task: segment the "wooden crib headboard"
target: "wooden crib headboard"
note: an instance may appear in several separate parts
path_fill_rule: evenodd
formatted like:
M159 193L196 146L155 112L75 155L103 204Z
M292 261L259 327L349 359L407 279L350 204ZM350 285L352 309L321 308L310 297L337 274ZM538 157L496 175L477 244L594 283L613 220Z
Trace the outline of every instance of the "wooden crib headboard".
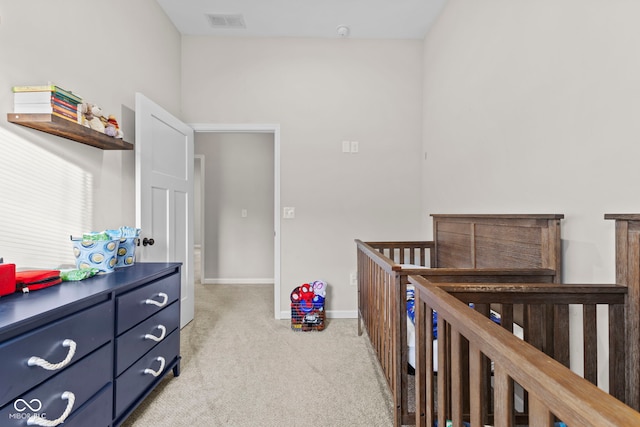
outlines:
M561 277L561 249L560 220L564 218L563 214L505 214L495 215L489 214L473 215L461 214L457 215L443 214L433 214L433 233L435 244L436 268L548 268L556 270L557 282Z

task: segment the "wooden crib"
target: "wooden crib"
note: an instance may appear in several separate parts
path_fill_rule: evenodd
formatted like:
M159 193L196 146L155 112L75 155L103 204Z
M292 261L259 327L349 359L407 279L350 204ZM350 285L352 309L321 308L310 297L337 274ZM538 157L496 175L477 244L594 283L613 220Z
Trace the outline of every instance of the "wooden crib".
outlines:
M564 215L433 215L433 241L419 242L364 242L357 240L359 335L363 324L380 363L394 399L394 424L398 426L417 422L415 412L409 410L406 308L406 289L410 275L426 277L431 283L482 283L486 282L529 283L559 283L561 279L561 248L560 221ZM553 352L561 360L568 362L568 331L552 331L548 334L567 335L552 338L558 343ZM539 315L552 316L560 322L568 322L568 311L560 309L553 312L538 313Z
M640 335L640 215L605 215L616 222L616 284L601 284L501 283L435 283L427 276L410 276L409 281L416 288L416 426L445 425L446 420L452 420L454 426L461 426L464 420L474 426L494 425L499 426L527 425L534 426L553 426L555 421L562 421L569 426L640 426ZM582 305L584 332L583 342L584 376L579 376L552 357L558 338L564 339L565 334L552 335L548 332L569 329L563 319L540 316L547 310L568 310L568 304ZM608 306L608 351L609 394L596 386L598 358L596 347L598 336L596 305ZM524 341L512 334L510 315L519 304L524 314ZM432 309L438 312L438 373L433 371ZM501 326L485 318L491 304L503 312ZM515 387L520 387L524 407L518 411L514 408ZM475 310L468 306L473 301Z

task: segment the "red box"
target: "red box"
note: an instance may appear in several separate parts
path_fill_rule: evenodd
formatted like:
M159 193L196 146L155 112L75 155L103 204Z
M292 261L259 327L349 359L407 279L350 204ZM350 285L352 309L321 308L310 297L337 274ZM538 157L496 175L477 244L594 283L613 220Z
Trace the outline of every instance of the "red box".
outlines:
M8 264L2 263L0 266L0 296L11 294L15 292L16 288L15 275L16 275L15 264Z

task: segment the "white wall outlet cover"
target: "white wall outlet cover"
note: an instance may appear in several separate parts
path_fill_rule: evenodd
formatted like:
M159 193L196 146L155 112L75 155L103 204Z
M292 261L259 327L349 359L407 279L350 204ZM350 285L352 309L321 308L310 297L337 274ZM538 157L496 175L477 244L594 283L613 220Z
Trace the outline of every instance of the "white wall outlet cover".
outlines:
M351 153L358 153L359 151L359 142L357 141L351 141L350 145L350 149Z
M283 218L287 219L291 219L295 218L295 208L293 207L284 207L283 210Z

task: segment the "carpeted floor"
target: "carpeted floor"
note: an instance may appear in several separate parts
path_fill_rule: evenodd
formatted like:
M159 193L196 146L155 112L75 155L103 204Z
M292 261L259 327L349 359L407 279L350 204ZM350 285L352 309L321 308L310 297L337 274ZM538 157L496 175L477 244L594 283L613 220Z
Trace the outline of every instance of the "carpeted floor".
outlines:
M391 398L384 378L366 336L357 336L357 321L353 319L327 319L325 331L317 332L293 332L290 327L290 320L273 320L273 285L195 285L195 319L181 331L181 375L175 379L170 373L160 385L125 422L124 427L235 426L369 426L392 426Z

